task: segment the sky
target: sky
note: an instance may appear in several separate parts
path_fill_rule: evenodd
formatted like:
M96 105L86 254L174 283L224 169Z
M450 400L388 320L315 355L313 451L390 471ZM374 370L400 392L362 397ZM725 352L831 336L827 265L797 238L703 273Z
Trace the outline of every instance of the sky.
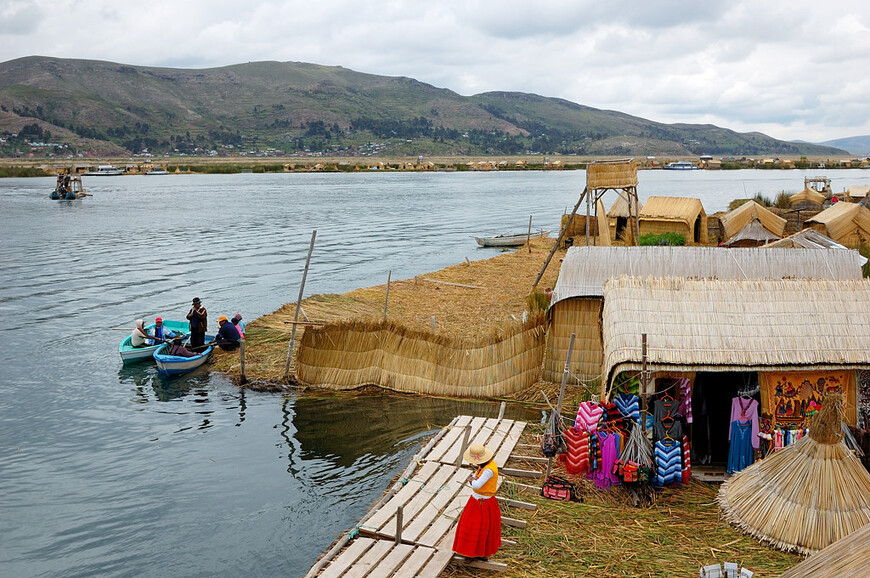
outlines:
M779 139L816 142L870 133L870 1L866 0L695 0L550 0L546 3L511 0L383 0L319 0L315 2L260 0L154 0L139 3L99 0L0 0L0 62L31 55L102 60L134 65L182 68L207 68L256 61L292 61L339 66L371 74L408 77L464 95L490 91L511 91L537 94L668 123L713 124L741 132L759 131Z

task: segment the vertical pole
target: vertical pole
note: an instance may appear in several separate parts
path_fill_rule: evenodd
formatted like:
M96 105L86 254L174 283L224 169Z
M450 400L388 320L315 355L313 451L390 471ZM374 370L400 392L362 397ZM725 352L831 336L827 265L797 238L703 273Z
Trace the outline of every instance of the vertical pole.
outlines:
M560 232L558 237L553 245L532 286L532 291L536 288L539 282L546 270L555 252L559 249L568 229L573 221L573 219L577 212L585 196L587 195L588 189L584 188L567 221L565 226L560 228Z
M435 315L431 316L431 332L434 333L436 324L435 321Z
M395 544L397 545L401 544L402 538L403 516L403 507L398 505L396 513L396 531Z
M575 338L575 334L572 332L570 339L561 384L560 391L555 412L554 419L558 420L561 419L561 412L566 386L567 377L569 373L570 363L572 355ZM547 463L546 476L550 475L552 464L552 457L549 457Z
M586 199L586 220L585 224L586 236L586 246L590 246L590 226L591 200L591 195L587 194Z
M246 340L242 339L240 342L240 384L244 385L247 381L246 377L245 360L245 354Z
M641 413L642 431L646 432L646 420L643 414L645 407L645 401L648 387L647 352L647 335L645 332L642 336L642 362L641 385L641 389L639 397L639 408Z
M290 366L295 339L295 334L299 315L301 308L301 301L303 296L304 288L309 268L317 231L313 229L308 254L306 260L303 276L299 291L294 317L294 323L291 332L291 336L288 349L284 373L286 379L289 375Z
M500 408L497 420L500 421L503 419L506 407L506 402L502 401L500 405Z
M391 269L388 272L388 277L386 287L383 315L385 321L387 317L387 312L389 293L390 287L391 273Z
M530 215L529 223L528 228L527 242L528 248L529 253L531 253L530 238L531 229L532 221L532 215Z
M464 453L467 448L471 431L470 425L464 426L464 430L463 440L455 466L460 467L462 463Z

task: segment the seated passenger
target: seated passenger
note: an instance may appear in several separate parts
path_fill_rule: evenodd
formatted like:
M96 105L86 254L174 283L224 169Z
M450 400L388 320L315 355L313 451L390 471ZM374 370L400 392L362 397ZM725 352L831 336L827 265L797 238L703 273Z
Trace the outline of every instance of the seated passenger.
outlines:
M135 322L135 326L131 334L131 346L135 348L145 347L148 343L147 342L149 336L145 329L143 319L137 319Z
M169 350L169 354L174 356L187 357L192 357L198 355L198 354L187 349L183 344L183 338L179 336L172 339L172 344Z
M220 328L217 335L212 343L217 346L226 351L232 351L239 347L240 343L240 335L235 325L229 322L226 316L222 315L218 320Z

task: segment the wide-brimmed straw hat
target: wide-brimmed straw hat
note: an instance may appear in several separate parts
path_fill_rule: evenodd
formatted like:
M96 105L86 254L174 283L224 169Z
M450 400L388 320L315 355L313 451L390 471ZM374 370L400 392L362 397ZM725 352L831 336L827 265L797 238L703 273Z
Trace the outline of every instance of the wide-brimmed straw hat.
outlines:
M471 464L478 465L489 462L493 456L493 452L481 444L473 444L467 448L463 455L463 459Z
M727 519L732 525L777 548L806 555L819 551L852 532L870 523L870 475L854 452L844 444L841 423L844 401L841 394L827 396L820 411L809 424L810 434L734 475L721 486L717 499Z

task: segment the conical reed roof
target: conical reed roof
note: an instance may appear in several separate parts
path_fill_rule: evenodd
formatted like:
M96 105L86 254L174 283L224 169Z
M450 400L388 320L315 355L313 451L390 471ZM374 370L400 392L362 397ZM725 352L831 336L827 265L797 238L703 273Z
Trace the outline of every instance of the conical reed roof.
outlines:
M810 435L734 475L721 486L717 499L727 519L734 526L779 549L798 552L805 555L818 551L870 522L870 475L855 455L842 441L841 424L843 401L841 394L827 397L820 412L810 423Z

